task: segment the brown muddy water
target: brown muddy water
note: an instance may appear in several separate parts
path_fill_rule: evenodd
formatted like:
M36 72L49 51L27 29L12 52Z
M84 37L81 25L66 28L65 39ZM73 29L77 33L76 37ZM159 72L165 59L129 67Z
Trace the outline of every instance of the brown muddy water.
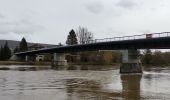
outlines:
M124 75L119 74L119 68L108 66L71 66L69 67L52 69L48 66L43 67L37 66L13 66L15 65L8 66L4 66L0 65L0 100L147 100L145 99L170 100L170 68L160 68L162 67L154 68L145 68L142 75L138 74Z

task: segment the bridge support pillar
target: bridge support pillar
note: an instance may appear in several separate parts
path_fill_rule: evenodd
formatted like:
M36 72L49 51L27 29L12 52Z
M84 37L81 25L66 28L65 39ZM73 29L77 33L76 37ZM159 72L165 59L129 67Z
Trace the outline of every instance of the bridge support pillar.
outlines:
M54 60L52 62L52 67L60 66L64 66L67 65L67 59L66 61L64 53L54 53Z
M22 60L22 56L13 55L10 59L12 61L21 61Z
M26 55L25 57L25 61L28 62L35 61L35 55Z
M25 56L25 61L28 62L29 60L29 56Z
M122 63L120 67L120 73L142 73L142 66L140 60L138 56L138 51L134 49L130 49L132 50L127 50L123 52L122 57Z

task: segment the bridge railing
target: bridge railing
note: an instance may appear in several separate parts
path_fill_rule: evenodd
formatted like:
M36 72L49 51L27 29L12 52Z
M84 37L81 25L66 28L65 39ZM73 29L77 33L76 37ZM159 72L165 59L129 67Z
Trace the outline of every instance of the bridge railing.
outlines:
M128 36L118 37L108 38L100 39L90 40L89 43L95 43L106 42L119 41L130 40L145 39L157 38L164 37L170 37L170 32L162 32L160 33L154 33L146 34L138 35Z

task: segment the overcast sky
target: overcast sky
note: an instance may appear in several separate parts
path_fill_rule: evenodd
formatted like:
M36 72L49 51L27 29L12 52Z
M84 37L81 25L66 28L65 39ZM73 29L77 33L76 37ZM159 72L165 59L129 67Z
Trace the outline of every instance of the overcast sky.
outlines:
M20 40L24 36L28 41L33 42L44 43L57 44L60 42L65 43L67 35L71 29L76 29L80 26L86 27L90 31L94 33L94 38L105 38L110 37L127 35L148 33L153 32L159 32L170 31L170 0L0 0L0 39L16 40Z

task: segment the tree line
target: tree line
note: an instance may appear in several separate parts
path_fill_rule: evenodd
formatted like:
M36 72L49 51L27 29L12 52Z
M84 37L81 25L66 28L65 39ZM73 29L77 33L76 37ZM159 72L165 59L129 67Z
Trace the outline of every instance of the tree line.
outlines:
M152 65L156 66L165 65L170 65L170 52L162 52L158 50L157 50L153 52L152 51L148 49L149 50L145 50L142 56L142 60L141 58L143 64L146 65Z
M27 43L25 39L26 38L22 38L21 42L20 42L19 47L16 47L13 52L9 46L8 47L8 42L6 41L4 45L1 45L0 52L0 60L3 61L9 60L13 53L21 52L26 51L28 50Z

